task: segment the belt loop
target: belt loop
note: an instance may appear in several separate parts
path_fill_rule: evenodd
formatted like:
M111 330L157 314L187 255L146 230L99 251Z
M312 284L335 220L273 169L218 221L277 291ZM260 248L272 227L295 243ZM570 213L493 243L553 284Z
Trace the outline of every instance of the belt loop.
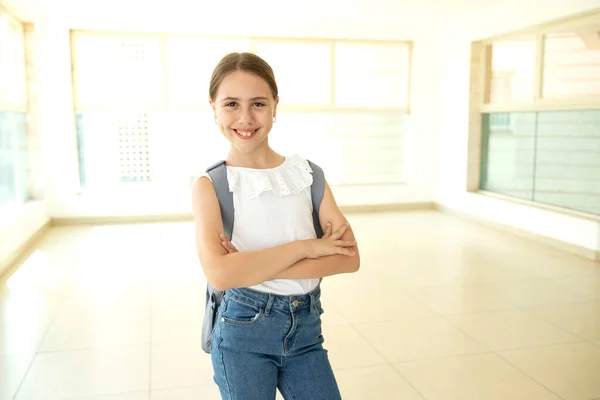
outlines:
M264 314L265 316L269 316L271 310L273 305L275 296L273 294L269 294L269 298L267 304L265 308Z

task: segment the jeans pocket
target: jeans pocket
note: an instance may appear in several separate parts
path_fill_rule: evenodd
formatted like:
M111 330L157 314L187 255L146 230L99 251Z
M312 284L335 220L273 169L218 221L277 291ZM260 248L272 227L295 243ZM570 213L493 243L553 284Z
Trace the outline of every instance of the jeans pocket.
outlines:
M264 310L259 307L242 303L232 299L228 299L222 314L222 322L227 324L242 325L251 325L256 323L264 317Z

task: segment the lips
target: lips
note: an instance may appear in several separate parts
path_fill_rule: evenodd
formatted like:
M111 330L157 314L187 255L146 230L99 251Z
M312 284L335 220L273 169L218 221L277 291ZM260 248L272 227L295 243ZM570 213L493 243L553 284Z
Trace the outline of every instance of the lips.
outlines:
M248 140L254 137L259 128L255 128L257 129L233 129L234 133L240 138L246 140Z

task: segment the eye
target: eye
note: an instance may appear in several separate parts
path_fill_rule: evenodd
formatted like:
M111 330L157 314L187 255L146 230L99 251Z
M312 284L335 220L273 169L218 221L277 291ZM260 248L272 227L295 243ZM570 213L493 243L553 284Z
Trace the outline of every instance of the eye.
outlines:
M260 102L255 102L254 105L256 107L264 107L265 105L264 103Z
M226 102L225 107L234 107L238 104L236 102L232 101L232 102L227 103Z

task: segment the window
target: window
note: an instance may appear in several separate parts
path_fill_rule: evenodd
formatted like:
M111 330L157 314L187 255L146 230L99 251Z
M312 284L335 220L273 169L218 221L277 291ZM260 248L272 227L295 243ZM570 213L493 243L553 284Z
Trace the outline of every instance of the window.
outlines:
M12 204L21 204L29 199L29 167L27 141L27 96L25 58L25 46L23 28L21 24L0 10L0 207Z
M542 94L544 98L556 99L581 98L596 96L600 97L600 26L590 31L584 30L579 33L573 32L551 33L545 35L544 46L543 89Z
M488 52L491 63L490 94L489 102L492 104L506 104L531 103L534 99L534 74L536 58L536 39L535 36L502 41L493 44L488 47Z
M576 19L568 24L569 29L564 29L564 23L556 27L551 24L541 28L526 39L520 38L491 43L486 47L487 61L492 67L485 78L490 94L482 108L482 139L480 188L486 190L532 201L593 214L600 214L600 14L583 17L581 25ZM508 73L510 77L501 84L498 77ZM514 83L517 75L521 76L520 84ZM519 85L525 85L526 91Z
M363 107L408 108L408 100L409 50L407 44L379 45L369 44L340 42L335 45L336 62L335 66L336 88L336 106Z
M270 136L272 147L285 154L298 153L323 166L330 184L374 184L402 182L402 140L408 123L409 73L410 45L400 42L343 41L325 39L233 38L166 35L122 35L75 31L72 36L77 126L81 185L89 191L121 188L145 183L159 187L185 187L190 175L226 156L228 145L215 125L208 101L208 85L213 68L224 55L233 51L252 51L264 58L274 69L280 96L277 119Z
M329 105L331 101L331 52L329 43L308 43L259 41L256 45L256 53L267 61L274 70L279 90L281 105Z

